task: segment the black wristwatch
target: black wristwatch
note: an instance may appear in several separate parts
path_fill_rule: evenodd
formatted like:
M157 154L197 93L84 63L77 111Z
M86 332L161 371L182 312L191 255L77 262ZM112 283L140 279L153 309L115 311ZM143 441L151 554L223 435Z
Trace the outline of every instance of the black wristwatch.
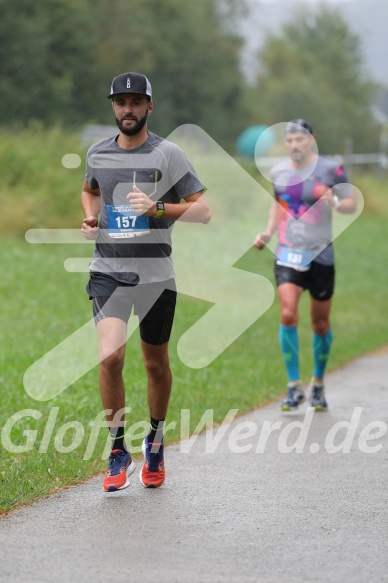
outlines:
M165 203L161 201L157 201L156 203L156 207L157 211L155 217L159 218L160 217L163 215L165 209L164 204Z

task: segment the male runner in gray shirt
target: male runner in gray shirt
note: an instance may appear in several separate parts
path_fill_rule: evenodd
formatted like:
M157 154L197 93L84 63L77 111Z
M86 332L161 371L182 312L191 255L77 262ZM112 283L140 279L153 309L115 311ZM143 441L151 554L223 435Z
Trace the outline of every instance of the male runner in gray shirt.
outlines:
M169 362L168 344L174 316L176 297L173 265L171 258L171 230L175 220L207 223L210 219L210 210L203 194L204 189L185 153L177 146L148 131L147 120L153 109L151 85L144 75L130 72L121 74L113 79L109 96L120 134L92 146L88 152L85 180L82 191L82 205L84 213L82 232L86 238L96 240L87 290L92 302L100 348L100 391L112 440L112 452L109 458L109 468L103 484L105 491L115 491L129 486L128 476L134 471L134 465L124 439L124 421L125 391L122 373L124 362L127 325L132 308L139 318L142 353L148 380L148 401L150 413L150 430L142 445L145 461L140 474L141 483L148 488L160 487L165 480L163 430L171 390L172 378Z
M290 155L290 159L274 167L271 173L271 180L274 186L275 200L272 204L266 231L257 235L254 245L261 250L278 230L278 244L276 249L275 274L281 309L281 321L279 331L280 345L288 376L287 395L282 402L282 411L295 410L306 399L301 385L299 368L298 321L298 307L300 296L305 289L309 290L311 298L311 321L313 332L313 345L314 367L310 398L310 405L320 412L327 409L323 379L332 341L332 333L329 318L334 288L334 256L332 242L332 212L351 213L356 210L356 200L342 167L335 162L317 155L313 150L315 142L310 124L301 118L287 123L285 130L285 143Z

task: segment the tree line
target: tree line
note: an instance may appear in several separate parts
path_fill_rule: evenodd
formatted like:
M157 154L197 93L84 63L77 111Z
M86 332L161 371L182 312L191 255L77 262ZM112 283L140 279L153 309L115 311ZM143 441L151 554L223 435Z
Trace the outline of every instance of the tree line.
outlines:
M150 129L165 136L184 123L196 123L228 150L232 150L237 136L247 126L261 124L271 125L296 117L306 117L318 131L320 151L342 153L345 138L353 138L356 151L376 150L378 130L371 114L374 86L365 78L359 37L350 31L337 11L323 7L313 15L300 14L279 33L268 37L257 59L260 64L258 77L248 82L239 67L243 40L238 33L238 21L245 9L244 0L200 0L184 3L179 0L144 0L136 3L131 0L40 0L36 3L29 0L0 0L0 126L25 127L37 120L44 126L58 125L74 128L90 123L112 123L112 115L107 96L112 78L123 71L140 71L148 75L153 87L155 110Z

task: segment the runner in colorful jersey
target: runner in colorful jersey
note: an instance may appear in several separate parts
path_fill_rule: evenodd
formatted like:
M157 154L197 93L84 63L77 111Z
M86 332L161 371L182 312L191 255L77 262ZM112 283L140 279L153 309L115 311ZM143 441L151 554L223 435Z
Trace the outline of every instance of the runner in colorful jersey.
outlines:
M313 346L314 368L309 399L311 406L320 411L327 410L327 404L324 391L324 375L333 338L329 317L334 289L335 272L332 239L332 212L353 213L356 209L356 199L342 167L335 162L317 155L314 150L315 141L311 125L303 119L295 119L285 125L285 144L291 158L275 166L271 173L271 180L274 186L275 199L270 208L269 219L266 231L258 234L253 244L260 250L268 243L274 233L278 231L278 242L275 261L275 274L281 310L279 334L280 346L288 377L287 394L281 405L283 411L295 410L306 398L300 379L298 333L298 310L299 300L304 290L308 290L311 297L311 322L313 333Z
M123 489L129 485L129 476L134 470L134 464L124 438L125 389L122 372L124 363L128 321L132 310L138 315L142 354L148 382L148 400L150 415L150 427L143 444L144 462L139 477L144 487L153 488L161 486L165 479L163 431L172 384L172 377L169 362L168 345L175 312L176 294L173 266L171 256L171 231L175 220L206 223L210 220L211 213L203 192L204 188L186 155L178 146L148 131L147 122L153 108L151 85L143 74L128 72L113 78L109 96L119 133L91 147L88 152L86 173L82 191L82 205L84 216L82 231L86 239L96 240L95 250L90 266L90 279L86 289L93 304L93 312L98 334L100 357L100 391L112 442L108 471L103 484L105 491L109 492Z

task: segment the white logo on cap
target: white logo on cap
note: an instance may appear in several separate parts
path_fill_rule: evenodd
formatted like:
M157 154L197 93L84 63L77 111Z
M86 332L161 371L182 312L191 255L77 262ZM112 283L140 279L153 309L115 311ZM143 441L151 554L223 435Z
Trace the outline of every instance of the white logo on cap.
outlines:
M129 88L130 88L131 84L130 78L127 78L127 83L126 87Z

